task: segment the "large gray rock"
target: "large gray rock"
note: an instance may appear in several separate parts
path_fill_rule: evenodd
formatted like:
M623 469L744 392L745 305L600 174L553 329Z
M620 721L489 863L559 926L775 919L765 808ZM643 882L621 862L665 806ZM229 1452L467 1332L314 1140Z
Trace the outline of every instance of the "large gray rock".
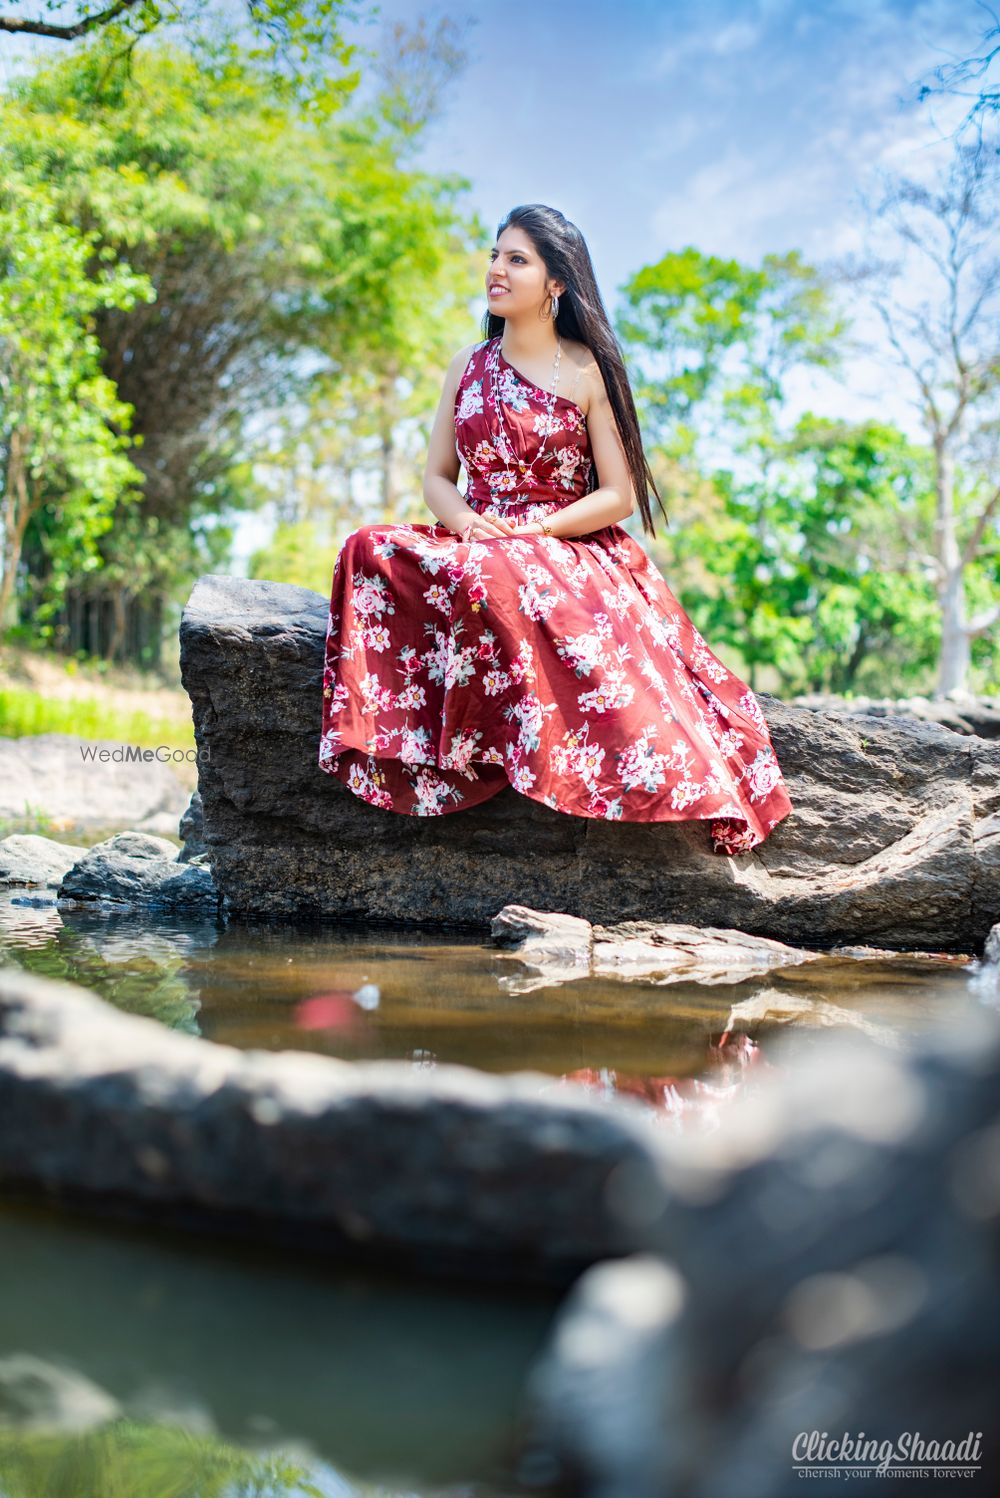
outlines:
M109 904L169 911L189 910L208 911L217 908L218 898L209 869L201 864L180 861L178 848L166 839L139 832L123 832L93 846L65 873L58 887L59 902Z
M816 712L760 697L795 810L752 854L734 859L712 854L703 822L635 824L567 816L508 789L477 808L432 818L409 817L371 807L317 767L327 603L324 596L289 585L207 575L194 587L180 630L182 678L193 702L206 846L227 910L484 927L502 904L520 902L602 923L634 919L722 926L811 946L860 941L895 948L977 950L1000 913L1000 745L920 722Z
M64 875L87 851L84 846L64 844L42 836L33 834L14 834L0 841L0 886L12 886L57 888Z
M641 1169L656 1146L656 1126L639 1106L622 1103L612 1110L539 1074L496 1078L453 1065L424 1069L402 1062L351 1064L313 1053L243 1051L171 1031L151 1019L124 1014L83 989L0 967L0 1187L177 1224L418 1267L428 1272L563 1281L596 1259L635 1249L635 1234L607 1198L608 1178L625 1163Z
M912 696L898 699L863 696L848 698L822 693L804 694L791 700L813 710L842 712L852 716L860 715L881 717L898 716L939 724L957 733L1000 740L1000 695L980 696L964 691L958 690L941 697Z
M620 1209L646 1228L647 1254L592 1269L577 1283L533 1381L537 1465L566 1477L582 1498L783 1498L801 1492L805 1460L822 1465L822 1454L795 1448L812 1433L890 1443L916 1432L926 1442L990 1435L1000 1403L1000 1169L1000 1025L994 1012L972 1009L963 1035L926 1040L916 1058L889 1053L857 1036L834 1041L809 1057L790 1044L768 1086L734 1103L711 1134L663 1138L655 1180L623 1172L616 1185ZM833 1475L865 1491L884 1492L886 1480L871 1464L832 1460ZM905 1455L887 1472L922 1494L946 1491L943 1473L899 1471ZM909 1463L927 1469L937 1457L913 1454ZM971 1488L985 1472L965 1473Z
M15 820L41 811L59 825L97 828L136 827L148 820L152 825L168 825L173 833L188 801L188 793L174 771L151 750L152 758L127 758L137 747L113 741L85 740L69 735L50 733L13 739L0 739L0 819Z
M491 936L500 956L513 958L516 973L498 978L504 992L520 995L590 978L653 986L752 988L758 992L732 1008L730 1020L813 1018L825 1023L858 1024L861 1017L824 999L825 993L856 990L863 985L871 996L886 982L902 994L904 984L912 994L924 986L940 994L944 980L973 974L980 964L967 955L908 951L904 953L867 946L840 946L819 952L730 929L665 922L626 922L597 927L579 918L513 904L504 907L491 922ZM787 974L794 968L797 991L780 993L762 980Z

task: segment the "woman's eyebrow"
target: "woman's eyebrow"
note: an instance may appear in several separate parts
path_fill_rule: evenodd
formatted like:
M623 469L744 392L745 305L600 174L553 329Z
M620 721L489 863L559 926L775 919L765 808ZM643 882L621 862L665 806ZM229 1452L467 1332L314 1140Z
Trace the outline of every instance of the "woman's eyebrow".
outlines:
M528 256L530 254L529 250L519 247L514 247L504 252L509 254L516 253ZM499 253L496 245L491 248L495 252Z

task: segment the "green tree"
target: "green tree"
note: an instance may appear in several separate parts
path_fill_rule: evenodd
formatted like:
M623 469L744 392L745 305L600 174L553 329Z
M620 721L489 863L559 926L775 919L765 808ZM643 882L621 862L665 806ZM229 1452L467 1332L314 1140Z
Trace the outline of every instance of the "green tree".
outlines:
M1000 620L1000 575L983 594L983 567L1000 543L1000 256L996 248L1000 231L1000 160L995 133L989 145L958 145L940 181L928 184L903 177L887 178L879 203L869 205L869 246L860 265L848 259L842 273L852 277L883 325L892 376L902 377L934 458L935 518L930 542L940 618L940 650L936 680L939 695L966 688L975 642L993 633Z
M823 278L796 253L765 256L757 269L686 248L641 270L625 284L617 331L639 370L635 384L642 419L665 464L687 477L684 487L705 505L706 493L692 476L707 475L712 498L706 513L687 516L686 532L673 543L675 562L699 552L704 576L717 584L711 600L682 594L682 601L719 639L739 652L753 687L765 663L787 681L801 672L801 649L811 637L812 622L794 611L802 590L795 481L785 428L786 383L794 370L837 367L845 327Z
M416 145L414 114L397 122L397 89L384 88L366 110L319 123L277 99L257 66L231 66L222 77L204 73L189 56L168 48L147 49L136 60L134 80L108 81L97 47L71 55L20 85L2 123L8 157L72 227L95 232L102 252L146 275L157 293L153 304L125 312L108 311L96 319L104 370L135 414L145 492L134 524L114 527L101 542L105 574L91 583L142 595L183 586L203 568L227 514L262 502L253 460L303 452L313 419L327 404L361 409L371 429L383 506L408 503L407 474L444 364L468 327L468 303L475 281L470 240L485 241L480 226L464 221L456 201L469 185L460 178L436 179L406 164ZM59 529L39 522L34 541L50 572L61 553Z
M95 39L99 41L103 75L121 80L129 76L141 42L168 27L182 36L185 45L204 71L220 72L248 57L269 73L273 88L289 101L295 99L319 116L340 106L336 69L349 63L356 49L345 44L340 32L341 18L358 13L351 0L246 0L236 11L209 0L70 0L6 0L0 16L0 34L33 35L86 48Z
M127 456L132 412L100 369L100 346L93 332L95 315L105 308L129 308L152 294L148 281L125 264L107 264L95 252L95 236L59 222L43 192L14 176L0 186L0 515L0 626L10 622L24 539L29 523L47 503L52 505L79 569L97 563L96 540L109 525L115 505L134 501L141 474Z

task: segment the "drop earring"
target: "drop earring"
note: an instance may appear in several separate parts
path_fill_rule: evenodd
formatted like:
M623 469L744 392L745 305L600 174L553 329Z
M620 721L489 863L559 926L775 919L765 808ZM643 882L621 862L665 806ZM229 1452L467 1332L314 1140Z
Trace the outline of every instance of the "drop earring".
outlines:
M559 299L557 294L550 297L551 307L550 314L551 320L555 321L558 315Z

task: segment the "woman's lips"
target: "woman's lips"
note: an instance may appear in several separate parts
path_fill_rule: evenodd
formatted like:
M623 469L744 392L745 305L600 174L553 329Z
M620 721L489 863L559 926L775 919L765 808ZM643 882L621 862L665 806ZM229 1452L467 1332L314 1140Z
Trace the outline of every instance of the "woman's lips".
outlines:
M499 286L491 286L489 289L489 295L493 296L509 294L509 290L507 288Z

